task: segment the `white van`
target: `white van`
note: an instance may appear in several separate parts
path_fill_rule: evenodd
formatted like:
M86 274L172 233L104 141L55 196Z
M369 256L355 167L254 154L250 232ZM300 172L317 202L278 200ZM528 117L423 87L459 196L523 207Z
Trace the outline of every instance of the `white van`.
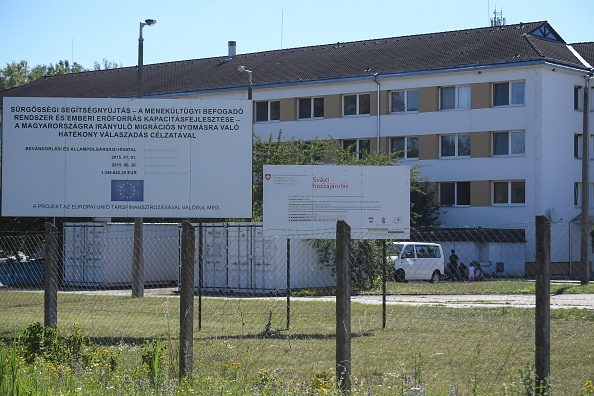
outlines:
M441 245L434 243L412 242L393 242L388 248L388 259L393 261L395 273L395 280L401 282L409 280L428 280L433 283L439 282L444 274L444 268L445 261Z

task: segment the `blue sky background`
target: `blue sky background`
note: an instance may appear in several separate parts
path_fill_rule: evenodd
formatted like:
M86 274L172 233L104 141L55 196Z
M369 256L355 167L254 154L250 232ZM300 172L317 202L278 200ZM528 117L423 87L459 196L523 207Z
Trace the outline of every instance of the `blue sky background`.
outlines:
M547 20L568 43L594 41L594 24L590 21L594 7L593 0L476 0L424 1L392 0L388 1L320 0L233 1L229 0L122 0L78 1L60 0L0 0L0 32L2 39L0 50L0 68L13 61L26 60L30 67L40 64L54 64L61 60L75 61L87 68L92 68L95 62L102 63L103 59L127 66L137 65L139 22L148 18L157 19L157 25L143 28L144 46L144 63L148 64L227 55L228 40L237 40L237 54L322 44L455 30L488 26L495 10L502 11L507 24Z

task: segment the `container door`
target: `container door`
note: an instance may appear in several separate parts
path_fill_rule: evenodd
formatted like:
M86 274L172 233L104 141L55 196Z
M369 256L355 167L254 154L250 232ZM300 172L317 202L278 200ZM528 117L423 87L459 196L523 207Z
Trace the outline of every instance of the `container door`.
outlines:
M80 285L100 283L102 279L102 259L103 229L102 225L88 224L90 223L76 224L64 224L64 280L65 284L74 286Z
M227 234L224 225L203 225L203 287L208 288L212 288L223 289L227 287ZM195 287L199 287L199 262L195 262ZM196 248L198 249L199 240L196 237ZM195 259L198 260L198 254Z
M229 265L228 282L229 287L233 289L248 289L252 287L251 277L252 273L251 269L252 251L252 233L253 227L237 225L228 229L228 261Z
M275 272L274 265L274 238L264 238L262 226L254 226L255 237L253 240L253 288L261 290L275 290L275 281L274 276Z
M84 245L85 246L84 250L85 260L83 281L87 284L104 284L104 265L102 257L102 253L104 250L104 229L102 225L89 225L85 230L84 236L85 240Z
M84 256L84 242L85 240L82 234L84 231L83 226L70 224L64 224L64 281L66 285L73 285L82 284L84 277L84 265L83 260Z

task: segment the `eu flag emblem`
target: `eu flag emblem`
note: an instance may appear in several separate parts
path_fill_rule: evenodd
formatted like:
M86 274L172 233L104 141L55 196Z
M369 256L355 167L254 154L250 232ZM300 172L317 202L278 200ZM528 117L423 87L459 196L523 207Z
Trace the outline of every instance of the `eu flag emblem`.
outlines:
M144 197L144 180L111 180L111 201L143 201Z

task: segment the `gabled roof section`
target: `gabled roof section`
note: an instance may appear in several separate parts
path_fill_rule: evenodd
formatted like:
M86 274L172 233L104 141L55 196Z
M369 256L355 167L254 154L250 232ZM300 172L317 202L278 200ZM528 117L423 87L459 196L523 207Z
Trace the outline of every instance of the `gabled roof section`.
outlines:
M580 43L572 44L572 46L590 65L594 67L594 42L586 42L584 43Z
M545 22L527 34L535 37L540 38L551 41L566 43L561 37L549 24Z
M252 71L254 89L264 86L328 82L346 79L370 77L375 74L390 75L463 69L470 67L487 67L495 65L519 65L531 62L546 62L581 69L586 68L563 41L553 40L531 34L536 31L542 31L544 36L550 34L561 39L546 21L500 26L494 26L462 30L312 46L243 54L239 54L229 60L227 56L144 65L144 97L178 94L205 93L211 91L230 89L246 89L247 76L236 69L241 65ZM0 96L81 97L136 97L137 67L123 68L44 77L23 86L0 92Z

